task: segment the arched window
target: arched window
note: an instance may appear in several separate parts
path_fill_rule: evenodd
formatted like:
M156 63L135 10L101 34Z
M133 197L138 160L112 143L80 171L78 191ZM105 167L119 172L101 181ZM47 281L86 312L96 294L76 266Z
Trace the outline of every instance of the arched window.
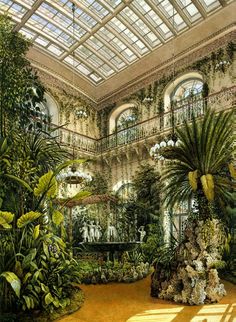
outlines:
M185 80L178 84L172 93L171 97L171 101L175 101L177 102L181 101L194 97L198 96L201 94L203 86L203 82L201 79L195 78L191 78L193 79L189 79Z
M164 98L165 113L163 121L164 128L170 128L177 125L182 124L184 120L192 120L192 115L199 116L203 115L204 111L204 101L202 100L203 94L203 78L201 74L197 72L189 72L189 73L182 75L176 79L171 82L167 87L165 91Z
M121 119L122 114L130 109L134 108L134 104L128 103L124 104L123 104L115 108L111 113L109 117L109 134L112 134L117 128L117 123L118 119Z
M196 98L200 96L201 96L202 91L203 87L203 78L201 74L197 72L190 72L180 76L176 79L173 80L167 87L165 91L164 98L164 105L165 111L166 111L170 110L171 104L175 103L177 104L174 105L179 106L184 104L184 101L188 101L190 99L194 97Z
M133 125L137 122L138 117L137 116L137 112L135 108L129 108L120 113L116 120L116 128L117 130L121 130Z
M47 131L48 127L48 123L52 123L54 125L58 125L59 123L58 117L59 117L58 107L56 103L52 97L46 93L44 95L44 101L35 105L32 109L32 114L33 118L31 127L36 128L34 129L40 128L46 131Z
M126 202L133 198L135 193L134 191L134 187L132 183L130 182L126 182L128 183L123 183L117 190L116 192L117 196L123 200L125 202Z

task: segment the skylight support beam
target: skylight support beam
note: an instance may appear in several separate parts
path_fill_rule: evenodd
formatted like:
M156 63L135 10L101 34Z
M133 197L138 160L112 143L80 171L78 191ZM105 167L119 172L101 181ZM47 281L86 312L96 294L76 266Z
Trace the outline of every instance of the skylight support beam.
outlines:
M119 52L114 49L114 47L109 44L109 42L106 43L102 37L97 34L96 37L100 42L101 42L107 47L118 57L124 62L125 62L126 65L129 65L128 59L127 61L124 56L122 56Z
M101 54L100 55L99 51L96 51L93 47L86 43L84 43L83 46L87 48L92 52L105 63L112 69L116 70L114 71L118 71L118 70L115 65L114 65Z
M136 56L140 58L142 55L134 48L133 47L126 39L122 37L121 39L121 35L114 29L108 25L106 25L107 30L108 30L114 35L122 42L126 45L126 47L130 49Z
M152 51L152 48L149 44L144 38L143 36L141 39L141 36L137 31L132 25L127 23L125 19L121 16L119 16L119 20L136 36L137 36L138 39L143 42L148 49Z
M146 2L156 14L160 17L170 30L173 34L175 37L177 34L177 33L175 29L174 29L172 24L171 23L163 13L159 10L157 10L157 7L153 5L153 3L149 0L145 0ZM140 18L143 19L143 18L144 17Z
M179 6L177 2L173 0L169 0L169 1L177 12L187 25L190 29L191 25L191 21L188 18L184 13L184 12ZM174 18L175 17L171 18L174 19Z
M203 7L198 0L192 0L192 2L196 7L204 19L207 17L207 14Z
M62 60L69 54L73 52L75 50L83 43L93 35L100 29L105 26L108 22L118 14L125 8L127 4L125 3L122 4L122 5L115 9L112 15L108 15L107 17L103 19L103 21L92 29L93 30L83 36L75 45L71 46L70 50L69 50L68 54L66 53L62 56ZM127 0L128 2L132 2L132 0ZM114 47L113 50L114 52Z
M90 10L89 9L89 8L85 6L80 2L82 1L73 0L74 4L79 8L80 8L91 17L95 20L100 23L102 23L102 19L100 18Z
M16 26L14 29L15 31L19 31L26 23L35 12L38 8L43 2L45 0L36 0L34 4L33 4L31 9L27 11L21 20L21 22L17 25Z
M72 20L72 15L70 15L68 11L63 8L63 7L58 5L58 4L53 1L51 3L50 1L50 6L57 10L57 11L61 13L71 20ZM75 18L75 23L82 27L84 29L88 32L90 32L91 29L83 22L79 19Z
M148 27L161 42L161 43L165 43L165 41L160 33L158 32L157 31L148 20L147 18L142 15L140 15L140 12L133 6L129 8L132 10L143 22L144 20L144 22Z

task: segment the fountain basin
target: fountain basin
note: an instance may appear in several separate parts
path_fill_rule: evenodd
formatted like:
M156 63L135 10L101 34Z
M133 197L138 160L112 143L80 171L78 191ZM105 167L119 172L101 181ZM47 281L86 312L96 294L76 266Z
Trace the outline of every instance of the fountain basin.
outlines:
M141 243L142 242L135 241L137 242L83 242L79 244L82 245L85 247L86 251L93 252L113 252L111 253L117 252L132 251L136 250Z

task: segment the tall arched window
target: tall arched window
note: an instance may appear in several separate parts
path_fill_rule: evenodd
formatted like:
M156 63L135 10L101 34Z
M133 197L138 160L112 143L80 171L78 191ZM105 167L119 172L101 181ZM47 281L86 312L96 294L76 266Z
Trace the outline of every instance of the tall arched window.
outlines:
M201 94L203 86L203 82L201 79L195 78L191 78L193 79L189 79L185 80L178 84L172 93L171 97L171 101L175 101L177 102L181 101L198 96Z
M129 108L121 112L118 116L116 120L116 128L118 131L126 128L133 125L137 122L138 117L137 116L137 112L135 108Z
M54 125L59 125L59 121L58 118L59 116L58 107L56 103L52 97L46 93L44 95L44 101L35 105L32 109L32 114L33 118L31 127L36 128L34 129L40 128L46 131L47 131L48 127L48 124L51 123Z
M179 124L183 123L184 120L192 120L192 115L199 116L203 115L204 111L203 92L203 78L201 74L197 72L191 72L180 76L174 80L167 86L164 97L165 111L167 112L164 116L164 128L170 128Z
M197 97L202 92L203 82L203 77L200 73L196 72L189 72L178 77L178 78L173 80L166 88L164 96L164 105L165 111L171 110L170 109L172 101L173 102L178 102L176 105L178 106L182 104L181 102L187 101L189 99L194 96Z

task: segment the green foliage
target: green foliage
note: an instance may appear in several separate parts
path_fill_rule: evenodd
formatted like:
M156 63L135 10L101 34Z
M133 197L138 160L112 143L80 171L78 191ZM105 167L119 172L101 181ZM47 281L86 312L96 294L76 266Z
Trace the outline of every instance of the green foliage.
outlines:
M1 277L5 278L7 281L11 286L15 293L18 298L20 298L21 282L19 278L12 272L6 272L8 271L4 272L0 275L0 277Z
M64 220L64 216L60 211L56 210L54 210L52 214L52 220L55 225L59 226Z
M20 228L21 228L31 223L40 217L42 214L38 212L34 212L32 211L30 212L29 212L25 214L23 214L19 219L18 217L17 223L17 227Z
M88 182L85 187L85 189L90 191L95 195L106 194L108 191L108 184L106 178L100 172L96 172L93 176L93 177L92 181Z
M49 171L49 172L40 177L37 185L34 189L34 195L37 196L43 195L46 194L47 198L53 198L57 195L58 189L58 187L56 179L52 170Z
M233 116L232 112L228 113L221 112L217 115L214 111L208 110L203 119L197 120L193 115L191 124L185 121L184 126L176 130L178 137L181 142L179 146L165 148L164 156L171 160L166 167L162 177L162 181L167 183L165 187L165 201L167 206L172 207L177 203L184 201L190 201L193 197L197 200L199 212L204 216L211 216L211 211L208 205L214 200L226 203L231 199L231 193L235 185L225 170L230 161L233 149L234 136L232 132L232 126Z
M164 244L160 246L157 250L156 254L156 258L153 264L156 266L158 271L163 271L161 272L165 275L165 279L167 279L168 280L173 270L173 266L176 261L176 245L174 241L170 241L172 242L169 244Z
M163 243L163 236L164 234L163 229L161 225L157 223L153 224L150 224L147 226L148 230L147 238L145 242L141 245L142 252L144 257L144 260L150 262L148 263L153 263L158 256L159 254L159 248Z
M26 53L29 49L30 43L24 39L24 37L17 32L14 31L14 25L8 17L0 15L0 136L3 137L14 128L12 127L13 123L15 127L24 128L30 124L32 113L32 107L43 100L44 89L39 81L37 76L31 69L30 64L26 58Z
M140 219L140 225L145 225L153 221L157 220L160 215L160 190L161 192L160 176L158 172L149 164L142 164L139 169L136 173L133 179L133 183L134 189L136 196L135 201L138 217L143 219Z

